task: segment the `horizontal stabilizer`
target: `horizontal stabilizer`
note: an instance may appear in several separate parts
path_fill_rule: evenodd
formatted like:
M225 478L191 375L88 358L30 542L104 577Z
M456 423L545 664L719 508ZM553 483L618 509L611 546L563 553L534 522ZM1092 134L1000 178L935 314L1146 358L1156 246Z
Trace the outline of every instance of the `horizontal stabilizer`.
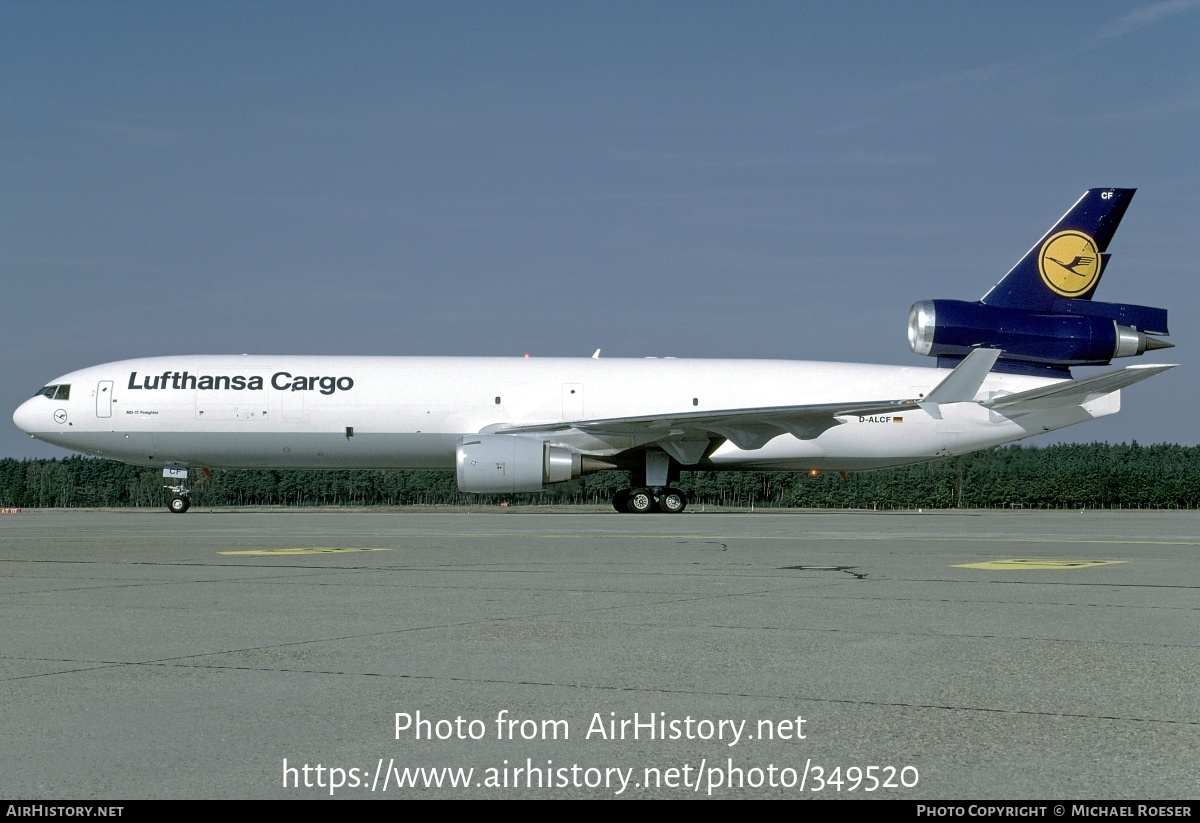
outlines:
M1133 366L1087 378L1067 381L1028 391L996 397L982 402L983 406L1005 413L1045 410L1083 404L1173 368L1175 364Z

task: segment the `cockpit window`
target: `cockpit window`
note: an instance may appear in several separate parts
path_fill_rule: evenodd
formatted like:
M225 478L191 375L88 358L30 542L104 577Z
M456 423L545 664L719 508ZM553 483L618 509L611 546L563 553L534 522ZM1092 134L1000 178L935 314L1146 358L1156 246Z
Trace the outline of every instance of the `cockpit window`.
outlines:
M51 399L68 400L70 392L70 384L56 384L46 386L38 391L34 396L44 396Z

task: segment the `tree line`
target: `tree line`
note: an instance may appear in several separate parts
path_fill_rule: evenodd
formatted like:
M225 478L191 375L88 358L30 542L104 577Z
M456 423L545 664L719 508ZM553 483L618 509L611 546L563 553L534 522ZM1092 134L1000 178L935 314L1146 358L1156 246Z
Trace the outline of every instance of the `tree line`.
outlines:
M684 472L676 486L687 494L690 506L838 508L1195 508L1200 506L1200 446L1091 443L1042 447L1010 446L888 470L850 473L752 472ZM288 470L214 470L211 477L192 478L192 504L198 506L284 505L295 506L391 506L445 504L606 504L629 480L623 472L602 472L525 495L471 495L458 492L453 471L356 470L344 471ZM0 459L0 507L158 507L166 504L161 471L94 458L75 456L62 459Z

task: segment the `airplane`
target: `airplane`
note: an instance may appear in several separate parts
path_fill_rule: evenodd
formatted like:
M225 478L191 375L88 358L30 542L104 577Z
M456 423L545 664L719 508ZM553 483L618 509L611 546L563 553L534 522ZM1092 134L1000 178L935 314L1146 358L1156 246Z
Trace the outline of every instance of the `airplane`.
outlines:
M189 510L188 472L209 467L291 469L456 469L459 490L472 493L528 493L599 470L625 469L631 480L611 501L618 512L682 512L689 501L675 485L682 470L839 471L881 469L989 448L1118 412L1121 389L1175 366L1138 365L1074 379L1072 367L1093 366L1167 347L1167 310L1091 300L1109 261L1108 245L1136 190L1103 187L1088 190L980 301L925 300L911 306L908 339L914 353L938 358L936 367L767 360L582 357L560 358L208 355L152 357L97 365L57 377L14 411L14 423L33 437L71 450L138 465L162 467L172 513Z

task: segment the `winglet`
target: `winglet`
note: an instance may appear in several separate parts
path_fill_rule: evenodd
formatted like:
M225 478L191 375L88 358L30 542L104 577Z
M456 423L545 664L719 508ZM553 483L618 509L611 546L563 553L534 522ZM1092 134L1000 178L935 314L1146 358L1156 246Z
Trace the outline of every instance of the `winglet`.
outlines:
M973 401L981 386L1002 352L998 349L980 348L971 352L955 367L953 371L923 398L918 405L933 417L940 419L940 412L938 408L941 404Z

